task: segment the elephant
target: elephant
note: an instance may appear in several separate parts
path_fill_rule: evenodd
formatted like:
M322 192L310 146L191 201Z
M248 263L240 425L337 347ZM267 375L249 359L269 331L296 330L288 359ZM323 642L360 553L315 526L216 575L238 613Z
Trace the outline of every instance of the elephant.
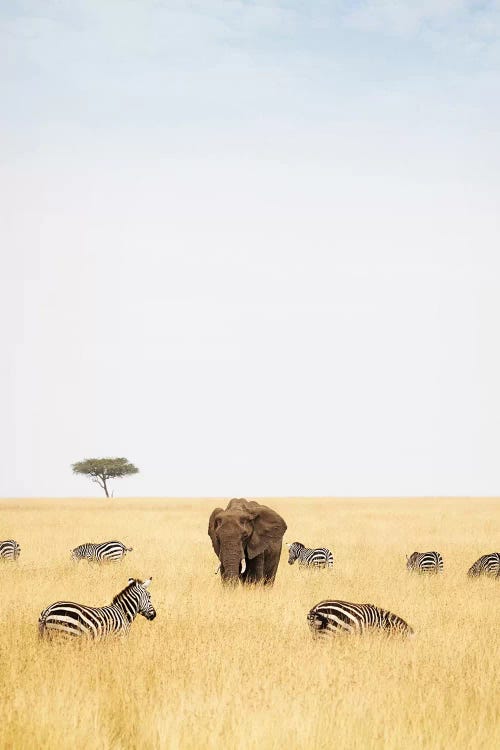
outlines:
M282 538L287 528L285 521L272 509L256 502L240 498L233 498L225 510L216 507L210 516L208 530L214 550L220 561L220 570L222 581L226 583L256 583L261 582L265 585L273 585L282 549Z

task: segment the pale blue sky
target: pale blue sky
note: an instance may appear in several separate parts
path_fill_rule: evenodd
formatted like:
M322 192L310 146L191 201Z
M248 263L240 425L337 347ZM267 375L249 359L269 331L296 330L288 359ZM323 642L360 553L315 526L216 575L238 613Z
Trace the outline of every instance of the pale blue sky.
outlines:
M27 1L0 5L1 196L0 297L3 350L0 495L87 494L95 488L70 474L69 463L89 455L127 455L142 472L115 488L117 493L166 495L433 494L498 494L500 485L499 226L500 172L500 3L449 0L265 2L170 2L86 0L39 3Z

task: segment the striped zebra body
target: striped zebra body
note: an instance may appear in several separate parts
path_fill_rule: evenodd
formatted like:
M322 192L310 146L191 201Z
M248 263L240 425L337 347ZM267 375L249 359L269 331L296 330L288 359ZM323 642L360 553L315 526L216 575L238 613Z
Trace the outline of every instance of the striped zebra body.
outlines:
M496 577L500 578L500 553L490 553L482 556L472 565L468 572L468 576L475 577L482 575L496 576Z
M289 557L288 562L291 566L297 559L300 566L310 566L322 568L329 568L333 567L333 554L326 548L314 548L316 549L307 548L302 544L297 542L288 545L289 551Z
M130 578L127 587L114 597L111 605L102 607L91 607L67 601L60 601L51 605L42 612L38 621L39 633L41 637L56 635L68 636L72 638L83 637L94 639L100 639L112 634L126 634L135 618L139 614L152 621L156 616L148 589L152 578L142 581Z
M439 552L432 551L423 553L415 552L409 557L407 557L407 569L409 570L427 573L443 573L443 558Z
M17 560L19 557L21 549L18 543L14 540L6 540L4 541L0 541L0 559L11 560Z
M133 551L133 548L129 548L119 541L110 541L102 543L86 543L79 546L71 551L71 557L73 561L85 560L92 562L113 562L121 560L127 552Z
M368 630L381 629L391 632L398 632L405 635L413 635L413 629L401 618L393 613L371 604L359 604L337 600L324 600L311 609L307 616L309 626L314 635L323 636L332 635L343 632L361 634Z

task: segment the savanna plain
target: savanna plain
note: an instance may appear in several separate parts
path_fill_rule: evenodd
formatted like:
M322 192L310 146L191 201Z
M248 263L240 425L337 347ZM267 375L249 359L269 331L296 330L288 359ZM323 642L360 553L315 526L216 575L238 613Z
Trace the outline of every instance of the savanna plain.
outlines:
M2 748L51 748L68 746L109 749L148 748L304 748L437 748L500 748L500 579L467 579L467 569L480 555L500 548L500 504L498 499L310 499L306 498L261 500L278 511L289 525L284 541L331 548L336 561L332 571L305 571L289 565L284 547L274 588L223 588L215 571L218 563L206 531L210 510L228 500L144 499L0 500L0 539L15 538L23 549L19 561L0 563L0 743ZM128 637L99 643L45 643L38 640L37 622L40 611L55 600L67 599L96 606L107 604L126 584L129 577L153 577L150 594L158 616L152 623L138 616ZM417 636L408 640L376 633L362 637L343 636L319 643L311 637L306 620L308 609L326 597L373 603L398 613L414 627ZM70 550L82 542L118 539L135 549L121 563L100 567L70 561ZM444 575L425 578L405 571L406 553L437 549L444 557Z

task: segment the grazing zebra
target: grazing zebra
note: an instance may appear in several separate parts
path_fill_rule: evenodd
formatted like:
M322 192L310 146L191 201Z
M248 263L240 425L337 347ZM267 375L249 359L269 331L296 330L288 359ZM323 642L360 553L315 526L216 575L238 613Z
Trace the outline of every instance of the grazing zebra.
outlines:
M407 569L425 573L443 573L443 558L439 552L432 551L423 553L415 552L410 556L407 556Z
M288 562L291 566L297 559L300 566L312 566L322 568L328 567L329 568L333 567L333 554L326 548L319 548L313 549L307 548L299 542L295 542L287 546L289 549L289 557Z
M122 543L118 541L110 541L102 543L86 543L79 546L71 551L71 559L77 561L85 559L90 562L112 562L120 560L124 557L127 552L133 551L133 548L128 548Z
M152 621L156 616L156 612L151 602L151 596L147 590L151 583L151 578L144 581L130 578L126 587L112 599L112 605L101 607L91 607L67 601L59 601L49 606L40 614L38 625L40 636L50 636L56 634L73 637L78 637L82 636L94 639L99 639L111 634L126 634L138 613Z
M475 577L482 575L490 575L500 578L500 553L490 553L482 556L474 563L468 571L468 576Z
M359 604L336 600L324 600L311 609L307 616L309 626L314 635L323 636L344 632L361 634L370 629L378 628L406 635L413 635L414 631L402 618L388 611L371 604Z
M3 541L0 541L0 559L17 560L19 557L21 549L18 543L14 540L7 540Z

